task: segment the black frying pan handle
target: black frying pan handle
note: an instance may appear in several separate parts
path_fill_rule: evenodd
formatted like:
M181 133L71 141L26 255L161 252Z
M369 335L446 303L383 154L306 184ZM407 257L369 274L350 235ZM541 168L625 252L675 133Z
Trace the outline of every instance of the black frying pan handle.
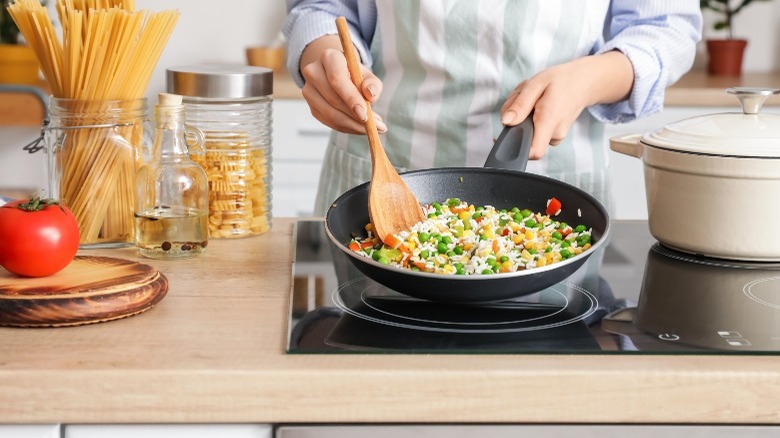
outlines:
M487 158L484 167L506 169L520 171L525 171L527 164L534 130L532 118L532 112L524 121L517 125L513 126L505 126L495 143Z

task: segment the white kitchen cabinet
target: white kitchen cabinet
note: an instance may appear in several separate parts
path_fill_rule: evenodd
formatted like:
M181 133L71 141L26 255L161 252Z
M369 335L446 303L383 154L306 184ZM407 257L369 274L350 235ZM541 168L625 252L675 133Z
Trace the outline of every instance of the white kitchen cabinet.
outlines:
M0 437L5 438L61 438L61 427L57 424L43 424L41 425L0 425Z
M143 424L121 425L68 425L64 426L64 438L195 438L272 438L272 425L258 424Z
M308 216L312 215L318 181L324 155L330 133L330 129L323 125L312 116L306 102L301 99L275 99L273 105L273 139L272 164L273 194L272 207L274 216L283 217Z

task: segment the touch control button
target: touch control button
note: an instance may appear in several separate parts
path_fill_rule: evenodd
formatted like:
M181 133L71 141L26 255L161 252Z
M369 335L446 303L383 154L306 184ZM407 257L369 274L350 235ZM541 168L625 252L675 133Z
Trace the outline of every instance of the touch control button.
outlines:
M678 335L666 333L658 334L658 338L665 341L676 341L680 339Z

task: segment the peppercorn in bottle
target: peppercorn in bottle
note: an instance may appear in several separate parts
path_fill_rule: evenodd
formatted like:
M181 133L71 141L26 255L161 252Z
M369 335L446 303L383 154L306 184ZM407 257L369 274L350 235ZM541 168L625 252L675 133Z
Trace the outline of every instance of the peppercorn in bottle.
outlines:
M156 128L151 161L139 169L136 182L135 233L136 243L142 255L152 258L165 259L189 258L200 254L208 243L208 183L205 171L190 158L185 134L184 109L181 96L160 92L158 103L155 107ZM191 133L202 150L203 134L194 128L186 128L187 133Z

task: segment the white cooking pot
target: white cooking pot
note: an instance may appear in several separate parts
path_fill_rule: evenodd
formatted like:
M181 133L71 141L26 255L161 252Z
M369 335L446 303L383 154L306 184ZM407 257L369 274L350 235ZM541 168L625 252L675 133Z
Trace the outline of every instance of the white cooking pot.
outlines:
M643 159L650 232L653 236L666 246L686 252L720 258L756 261L780 261L780 119L780 115L761 113L761 106L770 95L780 93L780 89L740 88L725 90L739 98L743 108L743 113L724 113L693 117L669 124L655 132L610 138L611 150Z

